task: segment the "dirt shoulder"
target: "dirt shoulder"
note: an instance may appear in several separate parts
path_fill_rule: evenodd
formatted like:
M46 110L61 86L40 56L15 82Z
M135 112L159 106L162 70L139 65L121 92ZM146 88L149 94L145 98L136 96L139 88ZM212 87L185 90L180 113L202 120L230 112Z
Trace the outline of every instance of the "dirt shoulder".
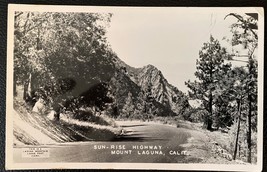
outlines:
M246 164L246 163L239 160L233 160L232 157L231 153L227 150L227 142L229 142L229 137L226 133L222 133L219 131L213 131L213 132L203 129L201 124L187 122L185 121L180 121L177 125L177 127L190 133L191 137L188 139L187 143L182 145L186 151L187 151L190 156L186 156L186 159L188 159L188 161L193 158L196 159L196 158L200 159L199 163L212 164Z

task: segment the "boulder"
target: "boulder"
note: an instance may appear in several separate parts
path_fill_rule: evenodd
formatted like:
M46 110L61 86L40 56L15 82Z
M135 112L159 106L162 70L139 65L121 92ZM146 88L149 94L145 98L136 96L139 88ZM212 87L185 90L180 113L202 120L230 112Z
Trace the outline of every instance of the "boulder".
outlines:
M48 113L47 117L51 120L54 120L55 118L55 114L57 113L53 110L52 110Z
M44 114L46 110L45 103L45 101L41 98L39 98L37 102L35 104L32 110L32 112L34 112L40 114Z

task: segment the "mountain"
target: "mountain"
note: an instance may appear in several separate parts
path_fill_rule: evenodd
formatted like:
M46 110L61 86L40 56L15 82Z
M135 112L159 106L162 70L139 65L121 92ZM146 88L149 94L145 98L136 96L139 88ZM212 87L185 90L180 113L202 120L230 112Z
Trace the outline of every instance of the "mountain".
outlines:
M120 59L115 55L114 55L112 60L114 63L116 70L115 74L110 81L111 91L115 98L119 113L124 117L129 117L134 115L134 119L145 115L168 116L173 116L182 114L189 105L186 95L175 87L168 83L168 82L163 75L162 72L152 65L148 65L141 68L135 68L128 65Z
M158 70L155 66L151 65L148 65L144 67L138 72L137 77L136 83L139 83L140 87L144 89L145 90L150 89L147 87L150 87L152 96L155 100L167 107L177 114L179 114L183 112L189 105L188 101L184 93L179 90L175 87L168 83L168 82L164 77L160 70Z

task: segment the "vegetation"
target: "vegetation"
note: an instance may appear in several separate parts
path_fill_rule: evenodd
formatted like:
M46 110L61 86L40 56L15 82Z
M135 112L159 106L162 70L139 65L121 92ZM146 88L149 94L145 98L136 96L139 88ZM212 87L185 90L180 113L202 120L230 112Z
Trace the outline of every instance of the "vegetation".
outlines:
M34 12L16 12L15 17L15 29L14 33L15 37L14 58L14 93L17 93L16 85L22 85L24 88L24 100L32 107L39 98L44 99L47 105L52 107L56 114L58 120L61 110L68 108L74 110L77 102L93 106L101 110L105 107L105 103L110 103L111 99L107 97L108 87L105 83L110 79L114 67L109 62L109 54L108 47L105 36L106 28L112 14L84 13L56 13L46 12L42 13Z
M247 145L247 162L252 163L252 130L256 131L257 117L257 62L254 53L258 46L258 37L257 33L258 27L257 23L258 21L258 14L254 13L248 13L247 12L245 16L241 16L237 14L231 13L225 17L231 16L235 17L238 21L231 26L231 31L233 34L232 44L237 45L241 44L244 48L248 50L248 54L247 55L248 59L246 67L249 68L245 77L245 88L246 93L245 97L246 101L246 105L247 129L247 141L246 139Z
M211 35L209 43L204 43L204 45L199 53L199 60L197 60L197 72L196 70L195 75L200 81L190 82L189 80L186 84L192 91L188 93L191 98L202 100L204 109L209 113L204 117L204 124L208 130L212 130L212 126L214 119L213 120L214 109L214 105L221 106L224 104L220 102L225 93L224 87L226 84L221 81L227 74L230 69L231 65L229 64L224 64L224 60L228 57L225 48L222 48L217 40L215 40ZM216 108L219 110L221 108Z
M199 79L193 82L189 81L185 83L190 90L189 95L190 98L200 100L202 103L200 107L189 110L189 115L184 114L186 118L192 120L192 115L199 114L201 118L196 121L203 121L205 128L211 131L221 128L225 133L230 129L229 134L233 136L230 142L232 148L233 158L234 159L245 157L247 162L252 163L252 153L256 154L256 140L254 136L257 131L257 61L254 52L257 47L257 42L258 38L257 33L257 22L258 18L257 14L248 13L243 16L231 13L224 18L231 16L236 18L238 22L231 24L231 31L233 35L232 39L228 39L232 47L242 44L244 49L248 50L246 55L239 55L237 50L235 54L231 54L223 47L221 47L220 43L211 36L209 41L203 45L199 53L199 59L196 64L196 69L195 76ZM232 61L238 61L245 62L244 65L233 67L230 62ZM237 58L241 56L246 56L248 60L244 61ZM255 157L253 161L254 163L256 161Z
M133 82L129 75L125 65L120 65L118 57L111 49L106 39L106 28L108 27L112 14L90 13L59 13L45 12L41 13L37 12L16 12L15 17L15 30L14 34L15 38L14 55L14 94L17 95L17 86L23 86L24 90L24 99L28 104L31 109L40 98L45 101L45 106L50 107L55 111L55 119L59 120L61 112L71 111L74 113L79 113L79 108L88 107L92 109L95 114L101 114L105 111L109 111L110 116L115 117L147 119L156 114L168 116L176 114L166 105L156 101L152 94L148 99L147 90L143 86ZM128 71L133 75L139 75L138 70L134 72Z
M249 13L242 16L237 14L231 13L224 18L233 17L238 21L231 25L232 38L228 40L233 48L241 44L248 53L241 56L238 51L230 53L211 35L209 40L203 44L199 52L199 58L196 62L196 70L195 75L197 80L184 82L190 90L188 96L169 84L162 74L154 66L150 65L141 69L134 69L120 61L109 47L105 34L112 15L111 14L89 13L15 12L14 49L14 96L20 93L18 88L23 88L23 98L29 109L33 108L39 100L44 101L44 107L54 112L55 124L63 115L61 123L65 125L69 123L75 124L69 130L80 130L84 136L88 131L95 132L93 138L97 139L101 135L104 139L106 131L110 138L115 135L108 126L116 127L113 120L107 121L106 114L112 117L125 119L156 120L171 124L181 120L188 120L192 122L203 122L204 128L210 131L219 130L232 136L227 147L232 154L234 159L241 159L251 163L256 161L257 105L257 63L255 51L258 45L257 24L258 18L256 14ZM188 98L201 101L200 107L192 108L188 102ZM230 63L235 60L245 62L243 66L234 66ZM83 121L90 122L97 126L101 125L101 132ZM239 60L240 56L248 57L247 61Z

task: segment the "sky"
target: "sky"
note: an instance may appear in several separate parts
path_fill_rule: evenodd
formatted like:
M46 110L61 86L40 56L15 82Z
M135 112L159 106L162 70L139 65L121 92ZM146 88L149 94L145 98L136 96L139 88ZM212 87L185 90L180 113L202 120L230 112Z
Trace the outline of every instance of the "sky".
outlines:
M142 67L149 64L156 66L163 74L170 84L174 85L180 90L187 93L188 89L184 83L190 79L192 81L196 79L194 73L196 70L196 61L199 56L199 51L203 45L203 43L209 40L210 35L219 40L222 45L227 47L230 52L232 49L227 41L222 39L224 37L231 38L231 34L229 26L237 20L232 17L224 18L229 12L205 10L203 11L171 9L166 10L137 8L138 9L124 10L119 10L113 13L110 25L108 29L107 36L109 42L113 50L118 56L121 59L129 65L133 67Z

